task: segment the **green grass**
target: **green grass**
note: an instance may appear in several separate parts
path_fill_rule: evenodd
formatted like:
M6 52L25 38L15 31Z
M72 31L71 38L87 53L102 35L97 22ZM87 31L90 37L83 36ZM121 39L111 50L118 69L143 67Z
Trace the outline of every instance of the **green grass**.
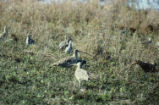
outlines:
M140 11L140 13L126 7L115 6L118 4L114 4L111 8L101 7L94 2L87 4L78 4L77 6L73 6L68 2L61 4L42 5L32 1L26 2L21 2L17 0L13 2L9 1L5 3L0 0L0 9L1 13L0 30L2 32L5 25L9 27L9 36L7 40L12 39L11 34L15 34L19 41L0 41L0 104L4 105L8 104L21 105L31 105L38 104L45 105L49 104L54 105L65 104L69 105L78 104L82 105L87 104L100 105L104 104L121 105L157 105L159 102L159 91L158 87L159 75L158 73L146 73L138 66L133 66L131 69L130 66L135 60L139 59L145 62L158 63L158 58L159 52L155 43L158 39L158 35L157 31L150 31L152 32L143 31L141 27L134 33L132 33L128 26L132 22L131 24L135 24L137 19L133 19L137 16L141 15L145 16L144 12ZM92 55L80 54L81 58L86 60L87 64L83 68L87 70L91 75L91 80L82 82L82 87L86 90L82 92L78 86L78 81L75 79L74 74L76 67L69 68L53 67L53 63L59 59L69 55L58 50L58 45L61 40L63 40L65 35L71 36L73 40L73 47L86 52ZM131 14L126 21L124 19L124 25L129 31L124 35L120 35L119 28L122 23L118 22L124 15L120 16L121 13L126 13ZM28 47L24 45L27 32L31 32L33 40L35 38L35 44ZM154 37L153 43L147 46L142 44L149 35ZM146 28L151 19L144 24ZM151 18L155 18L159 15L155 15ZM156 18L155 25L158 22ZM134 26L138 28L138 24Z

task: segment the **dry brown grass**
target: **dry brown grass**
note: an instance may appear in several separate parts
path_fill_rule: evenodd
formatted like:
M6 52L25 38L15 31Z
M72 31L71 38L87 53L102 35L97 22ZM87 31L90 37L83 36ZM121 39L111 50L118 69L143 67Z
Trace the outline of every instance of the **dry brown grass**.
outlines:
M28 84L21 85L21 90L18 90L19 93L12 95L26 97L30 99L34 97L35 102L29 102L32 103L38 104L39 100L44 100L40 102L53 103L82 104L86 101L83 99L91 97L88 104L100 101L104 103L109 100L113 101L124 97L143 104L146 103L146 99L157 84L158 78L158 74L153 74L153 76L145 74L138 66L130 67L133 61L138 59L143 61L152 63L157 62L159 53L157 47L154 45L158 38L159 22L159 16L157 11L149 10L141 10L137 11L134 9L127 6L125 1L120 0L111 4L102 6L98 5L97 0L87 3L79 3L72 5L71 1L61 3L41 4L33 0L9 0L6 2L0 1L0 31L2 32L5 25L9 27L9 38L12 38L13 33L19 40L16 42L10 42L8 43L0 42L0 52L2 60L0 58L0 67L1 67L14 72L12 73L2 72L6 80L3 78L0 79L2 82L7 81L6 85L10 85L10 79L12 76L17 78L21 81L31 81L30 86L27 91L29 91L32 97L22 94L24 88ZM58 45L61 40L63 40L65 35L71 36L73 40L73 47L91 54L92 56L81 54L80 56L88 61L86 67L90 73L91 72L95 74L96 79L92 82L87 83L89 91L82 94L74 87L72 87L73 69L71 71L61 68L52 68L51 66L55 61L64 56L68 56L58 50ZM34 40L35 38L35 45L26 48L25 44L25 40L27 32L30 32ZM147 46L141 43L147 39L147 36L153 36L156 40L151 44ZM105 92L104 88L110 90L111 96L104 95L104 99L101 95ZM46 88L46 84L52 82L57 86L52 86L51 89ZM120 33L120 29L127 29L127 33L123 35ZM123 96L118 96L120 93L120 89L125 92ZM74 96L74 101L69 101L68 97ZM39 98L39 94L46 96L45 99ZM37 85L35 91L31 91L30 87L34 87ZM144 95L140 101L137 96ZM66 86L61 85L62 83L67 85L68 81L72 81ZM3 97L4 100L11 100L10 103L12 103L12 99L4 99L7 97ZM20 59L20 62L16 63L15 59ZM82 98L84 101L80 102L78 98ZM64 94L62 89L66 89L66 93ZM14 87L10 89L14 91ZM4 90L2 94L6 94ZM15 72L19 72L16 75Z

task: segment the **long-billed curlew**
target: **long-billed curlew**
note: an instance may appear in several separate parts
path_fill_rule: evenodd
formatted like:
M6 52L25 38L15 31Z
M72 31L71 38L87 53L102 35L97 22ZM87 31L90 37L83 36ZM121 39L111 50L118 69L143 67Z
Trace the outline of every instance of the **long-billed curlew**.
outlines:
M27 46L33 44L34 44L35 41L32 39L31 38L30 33L28 33L27 36L26 40L26 44Z
M68 46L69 42L71 39L70 37L65 36L65 40L61 42L60 41L59 48L61 50L63 50Z
M12 41L13 40L17 42L19 40L17 36L15 34L11 34Z
M7 38L8 34L8 30L6 26L4 28L4 32L0 34L0 39L4 39Z
M80 87L81 81L86 80L84 81L88 81L89 77L89 76L86 70L82 69L81 67L82 65L81 64L83 63L79 62L78 61L77 66L75 73L75 76L79 83L79 87Z
M68 45L65 50L65 53L69 54L72 50L73 49L72 46L72 41L70 40Z
M58 66L65 67L69 67L76 64L78 61L79 60L78 55L79 50L75 49L77 50L74 50L74 52L73 56L68 57L64 58L53 64L53 66Z
M144 72L158 72L159 69L156 63L155 64L147 63L144 62L139 60L136 60L135 62L131 64L131 67L136 64L137 64L142 68Z
M152 38L150 36L147 41L143 42L142 44L148 45L152 43Z

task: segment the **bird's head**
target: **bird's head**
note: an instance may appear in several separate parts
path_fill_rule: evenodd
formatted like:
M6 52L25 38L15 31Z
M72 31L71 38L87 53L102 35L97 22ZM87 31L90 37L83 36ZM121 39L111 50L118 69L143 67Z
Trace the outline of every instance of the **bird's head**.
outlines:
M134 65L139 63L140 61L139 60L135 60L130 66L130 68Z
M148 41L152 41L152 38L150 37L149 36Z
M27 35L27 37L30 37L30 32L28 32Z
M76 50L75 48L74 53L76 53L80 52L77 48Z
M66 39L68 42L72 40L70 36L66 37Z

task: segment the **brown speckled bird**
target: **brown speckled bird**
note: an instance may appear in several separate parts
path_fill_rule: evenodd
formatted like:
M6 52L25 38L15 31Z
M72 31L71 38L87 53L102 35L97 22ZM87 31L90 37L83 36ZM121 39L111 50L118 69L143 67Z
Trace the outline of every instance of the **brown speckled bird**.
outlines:
M136 60L132 65L131 63L131 67L136 64L138 64L144 71L145 72L158 72L158 68L159 69L156 63L155 64L147 63L144 62L139 60Z
M18 37L14 34L11 34L11 38L15 41L17 42L18 41Z

